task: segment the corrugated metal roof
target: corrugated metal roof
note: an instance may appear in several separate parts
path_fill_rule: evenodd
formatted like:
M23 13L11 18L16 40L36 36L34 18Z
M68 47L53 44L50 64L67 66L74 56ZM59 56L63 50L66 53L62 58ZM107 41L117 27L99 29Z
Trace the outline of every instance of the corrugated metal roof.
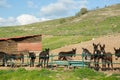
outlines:
M18 39L23 38L32 37L43 36L41 35L31 35L27 36L20 36L8 38L0 38L0 41L4 41L14 39Z

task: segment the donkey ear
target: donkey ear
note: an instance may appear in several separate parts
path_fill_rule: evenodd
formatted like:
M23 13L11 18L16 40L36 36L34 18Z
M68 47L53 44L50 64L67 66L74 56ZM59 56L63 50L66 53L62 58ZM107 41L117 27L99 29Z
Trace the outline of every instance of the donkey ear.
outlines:
M105 48L105 44L103 44L104 49Z
M120 48L119 49L120 51Z
M45 48L45 52L47 49L48 48Z
M73 50L76 50L76 48L73 48Z
M73 47L72 50L73 51L77 50L75 49L77 48L74 49Z
M47 50L50 50L48 47Z
M93 42L93 47L95 45Z
M83 50L85 49L83 48L82 48Z
M116 50L116 48L114 47L115 52Z

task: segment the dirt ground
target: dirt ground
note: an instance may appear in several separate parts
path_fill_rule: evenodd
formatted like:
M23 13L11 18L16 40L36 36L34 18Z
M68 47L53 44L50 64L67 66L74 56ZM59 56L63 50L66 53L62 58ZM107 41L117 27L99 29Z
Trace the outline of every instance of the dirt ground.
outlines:
M92 46L93 43L98 44L96 43L105 44L105 48L106 52L110 52L114 54L114 46L116 48L120 48L120 34L114 34L116 35L111 35L105 36L98 38L93 38L93 39L89 41L83 42L76 44L62 47L51 51L51 53L57 54L58 53L61 51L68 51L72 49L73 48L77 48L77 54L82 53L82 48L86 48L91 52L93 52L93 44Z

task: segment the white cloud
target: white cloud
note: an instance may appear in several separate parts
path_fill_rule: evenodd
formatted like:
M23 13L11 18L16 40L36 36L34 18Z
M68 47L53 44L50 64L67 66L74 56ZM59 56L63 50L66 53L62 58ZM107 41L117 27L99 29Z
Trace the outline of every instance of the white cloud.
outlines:
M40 20L34 16L27 14L23 14L17 17L18 24L19 22L20 24L21 25L30 24L31 23L38 22Z
M12 17L10 17L6 19L4 18L0 18L0 26L5 26L16 25L17 23L16 19Z
M7 0L0 0L0 7L8 8L12 6L7 3Z
M23 14L21 15L16 18L13 17L5 18L0 17L0 26L10 26L19 25L23 25L32 23L37 22L40 20L34 16L27 14Z
M27 14L23 14L15 18L14 17L4 18L0 17L0 26L9 26L22 25L29 24L37 22L47 21L51 19L45 18L38 18L32 15Z
M80 8L85 7L86 7L87 1L88 0L57 0L57 2L56 3L52 3L46 6L43 6L40 10L40 14L41 16L52 17L56 17L54 16L59 17L71 14L71 12L73 12L75 10L80 10Z
M4 18L0 18L0 23L6 22L5 21L5 19Z
M52 19L44 18L40 18L40 22L45 21L51 20Z

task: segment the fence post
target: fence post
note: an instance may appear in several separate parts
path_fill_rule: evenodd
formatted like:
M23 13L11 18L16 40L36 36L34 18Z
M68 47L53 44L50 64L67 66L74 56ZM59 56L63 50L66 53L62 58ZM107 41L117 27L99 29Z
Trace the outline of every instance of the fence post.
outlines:
M53 56L54 58L53 54L50 55L51 59L51 67L53 70Z
M29 65L29 60L28 62L29 56L27 54L27 65Z
M84 54L82 52L81 57L82 55L82 62L84 68Z

